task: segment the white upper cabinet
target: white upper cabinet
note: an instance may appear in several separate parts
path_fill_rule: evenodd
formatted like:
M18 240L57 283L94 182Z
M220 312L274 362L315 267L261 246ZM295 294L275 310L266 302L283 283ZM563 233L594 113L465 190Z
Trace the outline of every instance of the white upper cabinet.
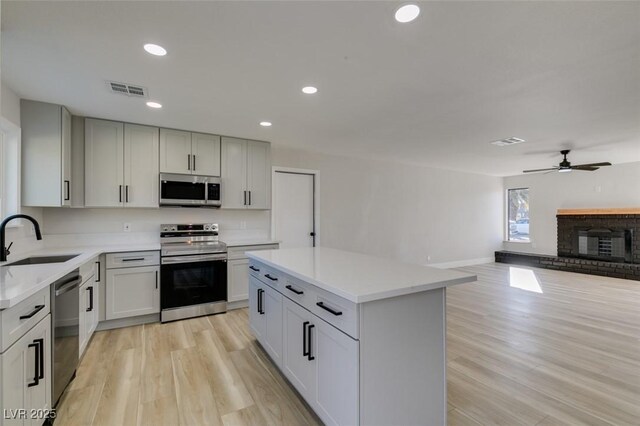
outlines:
M94 119L85 119L85 207L118 207L124 206L124 124L120 122Z
M158 207L159 203L159 129L155 127L144 126L126 123L124 130L124 200L127 207Z
M165 173L191 174L191 165L192 161L191 156L191 132L167 129L160 129L160 172Z
M33 206L58 207L71 205L72 184L71 179L71 115L65 107L53 104L26 100L21 100L21 122L22 194L21 201L24 206Z
M160 172L164 173L193 174L211 176L220 176L220 136L207 134L167 129L160 129Z
M227 137L222 137L222 208L235 209L270 209L270 204L271 173L270 146L269 142L251 141Z
M85 207L158 207L159 162L159 153L158 128L96 119L85 119Z
M211 176L220 176L221 169L220 154L220 136L198 133L191 133L192 174Z

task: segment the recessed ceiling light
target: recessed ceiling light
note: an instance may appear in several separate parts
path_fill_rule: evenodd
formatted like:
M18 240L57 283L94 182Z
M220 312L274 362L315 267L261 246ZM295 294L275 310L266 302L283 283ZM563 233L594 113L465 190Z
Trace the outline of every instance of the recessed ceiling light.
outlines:
M268 127L272 126L272 123L267 121L264 121L260 122L260 125L264 127Z
M167 53L166 49L165 49L161 46L154 44L144 44L144 49L149 53L153 55L160 56L165 56Z
M317 93L318 89L315 87L311 86L307 86L302 88L302 92L306 94L313 94Z
M413 4L407 4L398 8L395 13L395 18L398 22L403 23L407 23L412 21L418 17L420 13L420 9L417 5Z
M146 103L147 106L153 108L157 109L162 108L162 106L161 104L157 102L150 101Z

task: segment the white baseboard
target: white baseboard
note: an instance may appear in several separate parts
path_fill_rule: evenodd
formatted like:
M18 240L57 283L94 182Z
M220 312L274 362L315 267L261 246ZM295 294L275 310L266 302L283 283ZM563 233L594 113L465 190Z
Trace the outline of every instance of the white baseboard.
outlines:
M432 264L426 264L426 266L435 267L435 268L444 269L456 268L475 265L482 264L491 263L495 261L495 257L487 257L483 258L469 259L465 260L448 262Z
M150 315L145 315L127 318L100 321L96 327L96 331L108 330L113 329L134 326L144 324L152 323L160 321L160 314L148 314Z

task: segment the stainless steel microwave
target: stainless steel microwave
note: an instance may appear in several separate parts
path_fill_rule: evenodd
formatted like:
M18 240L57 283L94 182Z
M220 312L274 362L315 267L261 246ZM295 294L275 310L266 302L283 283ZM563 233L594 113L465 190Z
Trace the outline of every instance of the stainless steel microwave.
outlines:
M221 180L219 177L195 175L171 174L162 173L160 176L160 206L204 207L221 207Z

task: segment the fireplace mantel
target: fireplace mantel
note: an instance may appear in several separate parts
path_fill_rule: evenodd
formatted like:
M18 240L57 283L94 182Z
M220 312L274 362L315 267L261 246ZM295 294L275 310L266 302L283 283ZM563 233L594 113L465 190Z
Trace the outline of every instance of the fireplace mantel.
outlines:
M636 215L640 215L640 206L635 208L606 208L584 209L557 209L557 216L572 215L630 215L628 214Z

